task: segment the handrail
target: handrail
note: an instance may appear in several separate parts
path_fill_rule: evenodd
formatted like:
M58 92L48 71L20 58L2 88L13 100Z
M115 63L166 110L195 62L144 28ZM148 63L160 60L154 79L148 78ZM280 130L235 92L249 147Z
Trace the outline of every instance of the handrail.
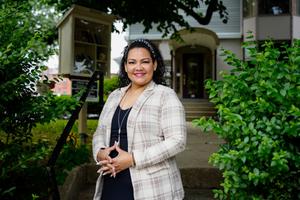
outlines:
M89 81L87 85L85 90L81 96L79 100L79 103L73 111L71 116L62 133L59 139L58 140L56 145L48 161L46 168L47 168L48 176L50 183L50 194L52 195L52 199L55 200L60 200L60 196L56 180L55 171L54 167L60 153L70 133L73 126L86 99L94 81L100 78L100 71L95 71Z

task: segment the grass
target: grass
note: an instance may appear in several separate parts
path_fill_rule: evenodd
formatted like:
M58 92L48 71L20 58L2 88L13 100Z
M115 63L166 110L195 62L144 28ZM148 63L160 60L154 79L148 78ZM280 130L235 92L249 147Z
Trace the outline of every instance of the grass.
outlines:
M49 123L47 124L39 124L35 127L34 127L32 131L33 135L33 142L40 141L38 140L47 141L52 145L55 145L58 139L62 133L68 121L66 120L61 119ZM87 133L86 133L88 136L87 140L87 144L90 145L92 140L93 133L95 132L98 122L98 120L87 120ZM78 131L78 121L76 121L72 129L70 134L73 139L75 139L78 143L80 137ZM71 137L67 138L70 139L70 138Z

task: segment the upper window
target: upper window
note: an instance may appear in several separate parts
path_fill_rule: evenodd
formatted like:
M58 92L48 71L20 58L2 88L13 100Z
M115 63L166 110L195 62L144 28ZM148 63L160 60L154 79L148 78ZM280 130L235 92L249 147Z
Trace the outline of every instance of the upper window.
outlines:
M262 1L257 1L259 2L258 13L261 14L267 14L278 15L290 13L289 9L290 5L290 4L289 0L260 0Z
M252 17L254 16L255 4L256 0L244 0L243 3L243 16L246 17Z

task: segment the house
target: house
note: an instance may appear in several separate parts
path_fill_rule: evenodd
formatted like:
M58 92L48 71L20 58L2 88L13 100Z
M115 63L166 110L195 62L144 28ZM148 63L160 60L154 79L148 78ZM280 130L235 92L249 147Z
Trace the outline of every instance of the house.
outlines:
M247 35L249 31L253 32L255 40L262 41L270 37L276 41L280 41L290 42L295 38L300 38L300 0L223 0L229 14L229 20L227 24L223 24L216 12L208 26L199 25L194 19L188 17L189 24L196 29L192 32L179 28L179 33L185 42L181 43L167 38L162 38L162 34L154 28L146 34L143 33L143 24L134 24L129 27L127 40L130 41L139 38L145 38L150 40L157 44L162 53L167 68L166 71L167 84L174 89L185 106L187 114L187 119L191 120L203 115L214 115L213 105L208 102L208 95L204 88L205 80L208 79L220 80L219 72L230 68L224 63L221 55L221 47L232 51L240 58L245 58L246 54L241 47L242 43Z

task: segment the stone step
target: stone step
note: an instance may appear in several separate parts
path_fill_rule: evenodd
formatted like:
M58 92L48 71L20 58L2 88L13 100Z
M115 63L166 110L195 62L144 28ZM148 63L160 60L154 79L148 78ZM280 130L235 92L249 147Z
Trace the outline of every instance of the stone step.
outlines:
M184 200L214 200L213 195L213 194L212 190L208 189L190 189L186 188L184 189L185 191L185 196Z
M182 102L186 112L186 119L187 121L191 121L194 119L201 118L199 117L206 116L214 116L216 113L216 109L214 108L214 104L206 100L200 99L202 100L182 100Z

